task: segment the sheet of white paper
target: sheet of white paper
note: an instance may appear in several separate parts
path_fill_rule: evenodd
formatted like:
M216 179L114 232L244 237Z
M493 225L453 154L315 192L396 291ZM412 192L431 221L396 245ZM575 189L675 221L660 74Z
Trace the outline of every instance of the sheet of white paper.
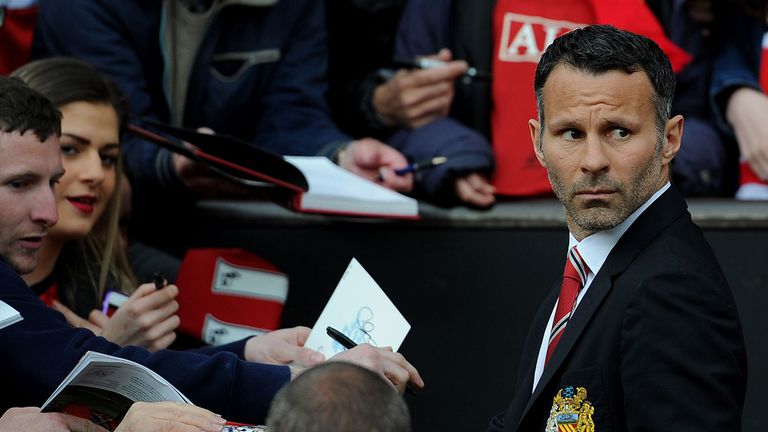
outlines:
M9 305L1 301L0 302L0 329L8 326L22 320L22 318L18 311L14 309Z
M357 260L353 258L312 330L305 346L323 353L328 358L346 349L334 341L327 334L326 329L329 325L340 331L358 344L365 343L380 347L391 346L396 352L404 340L411 326L378 285L364 269Z

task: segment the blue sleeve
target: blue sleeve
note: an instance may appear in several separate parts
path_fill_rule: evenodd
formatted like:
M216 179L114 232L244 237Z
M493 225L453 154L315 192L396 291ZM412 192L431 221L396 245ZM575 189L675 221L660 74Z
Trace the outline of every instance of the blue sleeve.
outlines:
M196 404L222 415L229 420L259 424L263 424L270 402L277 390L290 380L290 370L284 366L267 365L241 361L232 351L242 351L243 341L216 349L208 349L197 352L181 352L166 350L151 353L139 347L121 347L93 334L88 330L71 328L62 315L44 305L5 263L0 262L0 299L21 313L22 321L0 330L0 380L4 389L14 389L0 392L0 412L12 406L40 406L87 351L95 351L127 359L145 365L165 378Z
M126 97L132 114L153 119L168 120L167 106L160 78L163 69L158 33L160 14L159 2L137 1L137 5L125 5L118 2L83 0L70 0L66 2L55 0L40 0L40 12L37 18L35 38L32 51L32 58L59 56L76 57L90 63L117 83ZM163 152L155 145L127 134L123 138L123 151L126 164L137 189L161 186L165 189L181 187L171 170L169 157L159 157Z
M396 148L416 162L430 159L437 156L447 156L447 162L434 168L418 173L417 186L421 192L444 204L452 204L456 199L453 184L453 179L472 172L488 174L493 170L494 165L491 145L481 134L451 118L444 117L434 120L428 124L412 130L400 129L389 139L389 144Z
M731 7L719 17L722 21L720 31L721 37L715 45L712 62L712 79L710 89L710 100L719 126L728 133L732 133L731 129L726 120L725 112L730 94L739 87L748 87L759 89L759 71L762 54L762 42L765 26L754 19L745 16L735 7Z
M262 97L263 114L258 120L257 134L260 146L281 154L296 155L310 155L324 153L328 146L332 146L351 140L348 136L340 132L331 119L330 111L325 99L327 88L326 74L327 56L324 16L324 5L322 1L310 0L304 3L303 9L300 13L301 18L293 29L289 42L283 51L278 68L271 81L269 90ZM284 3L286 8L296 8L295 2L280 2L277 7Z
M399 56L411 57L434 54L442 48L449 47L451 43L450 38L450 26L451 0L409 0L402 14L395 42L395 54Z

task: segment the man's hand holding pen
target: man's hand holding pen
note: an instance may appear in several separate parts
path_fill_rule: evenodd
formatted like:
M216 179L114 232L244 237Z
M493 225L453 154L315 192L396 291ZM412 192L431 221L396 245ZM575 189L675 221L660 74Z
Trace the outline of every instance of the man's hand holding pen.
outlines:
M398 353L393 353L390 347L384 348L384 352L392 352L393 359L397 361L400 366L408 372L407 380L403 385L392 380L389 375L385 374L384 378L390 381L401 394L405 391L415 395L417 394L410 382L412 382L420 388L423 388L424 384L415 368L407 362L403 356ZM328 335L335 341L342 345L346 350L353 350L358 348L358 344L337 329L329 326L326 330ZM361 346L361 350L370 350L370 348L376 348L370 345L364 344L366 346Z
M413 174L408 174L400 176L395 174L395 170L408 165L407 159L398 150L370 137L351 142L338 156L338 164L349 171L368 179L379 182L384 186L397 191L406 193L411 191L413 187Z
M291 328L276 330L260 336L251 337L246 343L244 353L245 360L270 364L290 365L292 379L309 367L320 363L326 360L322 353L303 347L310 333L310 328L300 326ZM387 347L380 348L366 344L350 347L347 351L339 353L327 360L332 361L346 361L366 368L378 374L402 394L408 384L416 390L422 389L425 385L416 368L412 365L400 354Z
M387 81L376 88L372 99L374 108L385 125L393 127L404 127L415 128L427 124L433 120L447 115L454 95L454 83L456 79L466 74L469 68L468 64L463 61L452 61L452 53L445 48L436 54L428 57L445 63L445 65L437 68L414 69L401 69Z

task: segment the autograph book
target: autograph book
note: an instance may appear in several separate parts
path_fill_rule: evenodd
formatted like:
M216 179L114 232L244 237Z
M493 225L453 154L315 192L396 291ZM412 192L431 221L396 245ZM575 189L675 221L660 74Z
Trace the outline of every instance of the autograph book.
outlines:
M338 167L325 157L311 156L281 156L259 148L237 138L222 134L207 134L184 128L180 128L149 120L143 120L141 125L131 123L128 128L132 133L172 151L204 164L222 176L238 183L253 187L276 187L291 194L290 207L299 212L371 217L418 219L418 205L416 200L393 191ZM194 147L186 146L183 142L191 143Z

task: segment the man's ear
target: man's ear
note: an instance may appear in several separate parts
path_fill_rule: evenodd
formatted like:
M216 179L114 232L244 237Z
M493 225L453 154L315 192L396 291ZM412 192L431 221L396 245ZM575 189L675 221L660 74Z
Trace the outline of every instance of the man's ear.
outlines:
M541 126L540 122L534 119L530 119L528 123L530 133L533 147L536 156L541 165L546 169L546 164L544 158L543 151L540 145Z
M677 115L667 121L665 129L665 142L662 151L662 159L664 164L669 164L681 148L683 133L684 119L682 115Z

